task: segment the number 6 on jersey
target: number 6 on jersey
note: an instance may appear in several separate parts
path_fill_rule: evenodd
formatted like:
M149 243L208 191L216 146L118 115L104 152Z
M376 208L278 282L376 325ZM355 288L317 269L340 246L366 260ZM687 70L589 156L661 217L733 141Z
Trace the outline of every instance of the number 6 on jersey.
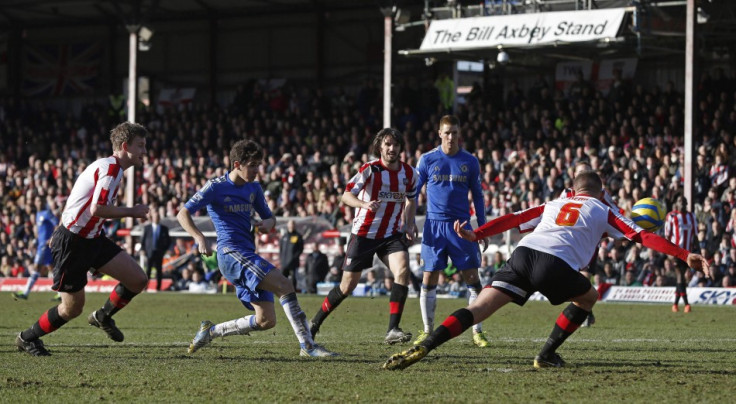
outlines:
M581 203L568 203L563 205L555 221L556 224L562 226L574 226L578 219L580 214L579 209L584 205Z

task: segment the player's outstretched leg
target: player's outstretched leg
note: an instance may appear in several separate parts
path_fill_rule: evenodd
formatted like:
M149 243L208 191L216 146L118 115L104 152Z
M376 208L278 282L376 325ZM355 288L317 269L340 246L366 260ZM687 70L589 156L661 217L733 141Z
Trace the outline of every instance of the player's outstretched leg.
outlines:
M393 370L403 369L422 359L427 353L449 340L461 334L475 323L482 321L489 317L500 308L512 301L512 297L494 288L484 288L472 305L456 311L444 320L442 324L417 346L418 350L410 350L391 356L383 366L384 369ZM420 348L427 348L425 352Z
M419 361L427 355L429 351L428 348L420 344L400 353L395 354L389 357L387 361L383 364L382 368L388 370L402 370Z
M464 308L456 311L444 320L445 321L424 340L419 344L408 350L391 356L383 365L383 369L390 370L402 370L423 359L429 352L445 342L461 334L473 325L474 321L474 317L470 310Z

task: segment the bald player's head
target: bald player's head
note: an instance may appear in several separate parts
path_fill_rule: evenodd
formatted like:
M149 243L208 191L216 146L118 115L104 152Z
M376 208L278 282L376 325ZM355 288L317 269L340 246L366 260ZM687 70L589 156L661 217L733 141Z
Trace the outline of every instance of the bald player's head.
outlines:
M573 186L576 194L586 194L592 196L597 196L601 194L602 190L602 182L598 174L593 171L584 171L577 174L574 179Z
M574 169L573 175L574 177L578 175L579 173L592 170L592 167L590 163L586 160L581 160L575 164Z

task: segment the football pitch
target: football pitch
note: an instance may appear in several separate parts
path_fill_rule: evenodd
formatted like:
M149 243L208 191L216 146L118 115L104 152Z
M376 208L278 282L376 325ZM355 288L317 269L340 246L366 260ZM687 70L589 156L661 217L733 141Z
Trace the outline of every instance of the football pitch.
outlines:
M429 354L424 360L403 371L389 372L380 367L390 354L408 348L409 344L393 346L382 345L388 320L388 297L349 298L326 321L316 339L341 356L323 359L299 357L298 342L277 303L278 326L271 330L216 340L191 356L185 352L202 319L220 322L248 314L233 295L142 294L114 318L125 334L125 341L119 344L107 339L103 332L87 325L86 316L105 301L107 294L88 294L85 314L42 339L54 356L37 358L17 351L14 345L15 334L33 323L51 305L49 293L33 293L27 301L13 301L9 293L0 293L0 402L448 402L559 403L582 402L733 402L736 371L736 307L694 306L692 313L671 313L669 305L602 304L595 307L597 322L592 328L581 328L558 351L568 363L567 368L534 370L532 363L564 305L554 307L545 302L530 302L523 308L510 304L483 324L492 346L483 350L472 345L470 330ZM416 333L421 327L419 300L408 299L401 328ZM458 299L438 300L436 324L465 303ZM310 319L324 298L299 294L299 301Z

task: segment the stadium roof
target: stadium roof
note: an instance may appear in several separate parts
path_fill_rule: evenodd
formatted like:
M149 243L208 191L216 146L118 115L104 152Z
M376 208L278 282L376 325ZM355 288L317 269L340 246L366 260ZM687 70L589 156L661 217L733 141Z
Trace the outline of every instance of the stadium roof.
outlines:
M482 15L527 14L537 12L618 9L624 8L628 11L617 37L598 41L570 43L548 44L537 46L504 46L502 50L509 54L517 67L539 66L543 61L566 60L589 60L599 58L633 57L656 60L671 56L680 57L684 55L686 15L686 0L659 1L655 0L642 0L635 2L628 0L537 0L529 1L498 0L491 2L493 10L481 10L482 5L470 5L455 13L451 7L435 8L432 14L434 19L451 18L450 13L455 18L475 17ZM698 12L698 23L696 29L698 54L701 60L728 61L736 57L736 0L695 0ZM495 60L501 48L494 47L467 49L403 49L398 52L406 56L433 59ZM417 24L411 22L404 25L408 28Z
M226 0L0 0L0 30L19 28L104 25L111 24L142 24L171 21L191 21L322 12L352 11L363 12L366 19L375 19L381 8L395 5L397 10L405 11L401 19L396 14L397 32L406 29L421 29L427 16L436 19L476 16L480 14L519 14L549 11L566 11L582 9L600 9L631 6L631 0L497 0L484 2L475 0ZM532 65L538 64L538 59L590 59L605 55L609 57L632 55L652 59L684 54L685 0L640 0L636 22L632 14L625 22L617 42L577 44L570 46L546 46L529 53L526 49L505 48L518 61ZM732 59L736 40L736 0L705 0L696 2L709 22L698 25L698 47L701 57L724 60ZM497 52L495 48L455 54L443 52L428 55L422 52L404 52L404 55L442 59L494 59ZM638 23L640 28L637 33L632 27Z
M258 15L275 15L281 13L304 13L320 11L359 10L372 10L377 12L382 5L391 5L392 1L382 0L2 0L0 4L0 28L15 27L90 25L105 23L132 22L146 23L162 21L175 21L234 18ZM418 5L423 4L423 0L406 0L399 3Z

